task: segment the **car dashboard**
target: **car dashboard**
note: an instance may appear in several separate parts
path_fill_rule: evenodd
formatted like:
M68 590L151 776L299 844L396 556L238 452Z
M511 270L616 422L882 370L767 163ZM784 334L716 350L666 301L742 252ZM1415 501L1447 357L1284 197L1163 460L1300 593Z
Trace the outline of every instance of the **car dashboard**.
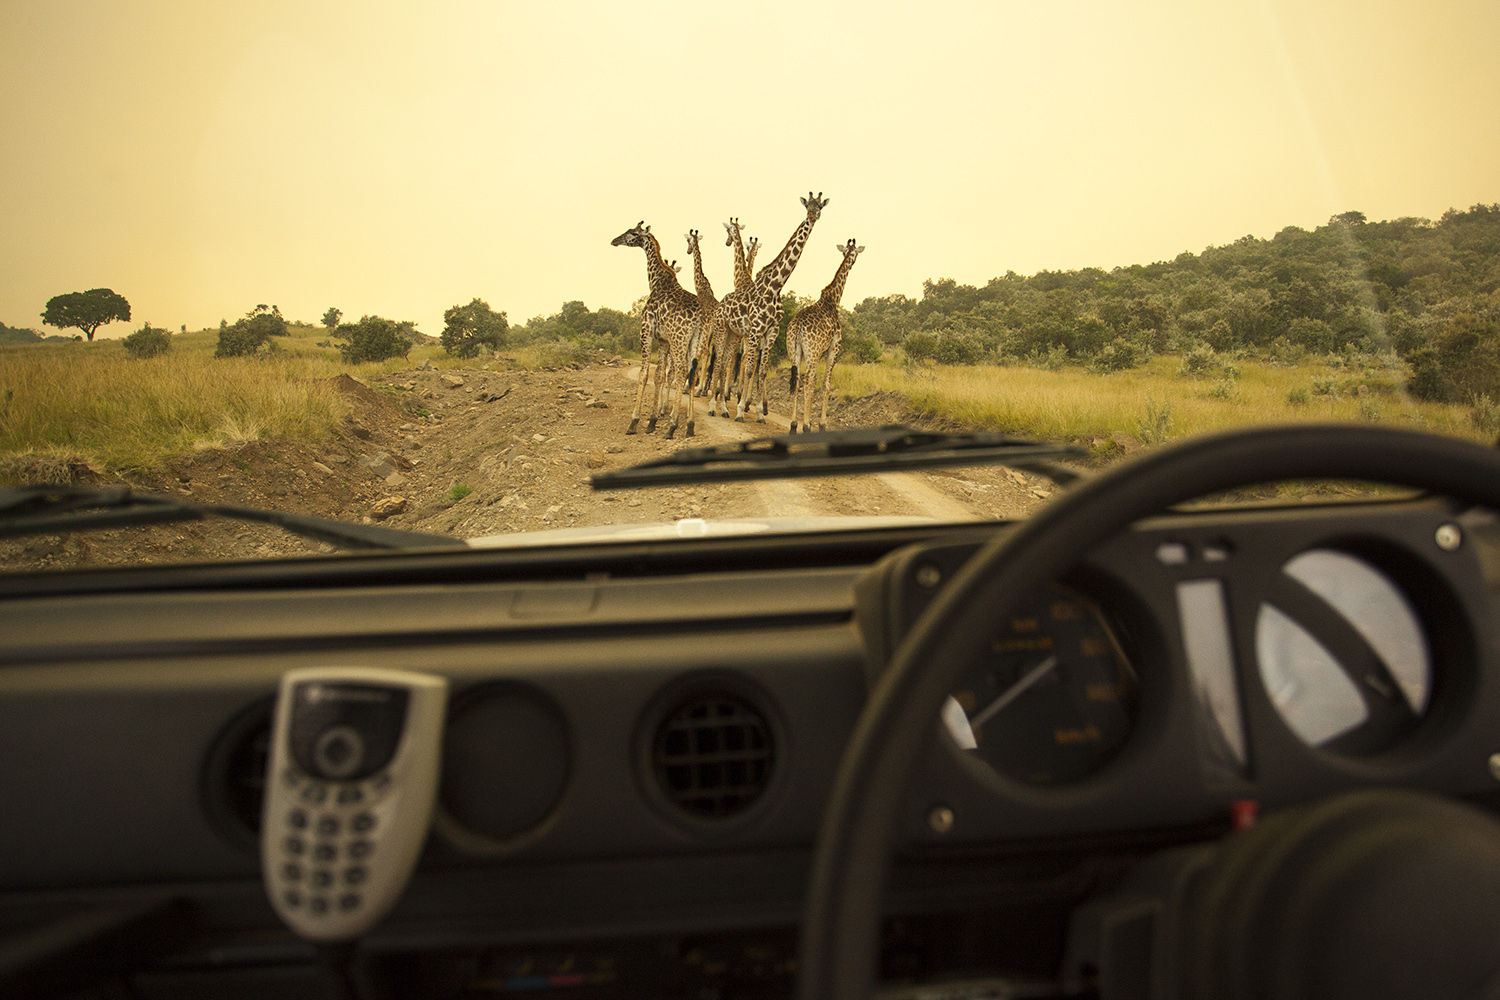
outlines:
M318 951L280 925L265 897L257 852L274 690L288 669L362 665L437 674L451 684L437 815L417 873L394 911L357 945L354 976L366 996L783 996L793 992L806 879L824 807L868 691L934 593L1001 525L970 524L762 537L62 573L0 581L0 992L33 996L335 996ZM953 995L1056 995L1088 985L1072 954L1077 911L1158 851L1220 839L1262 815L1358 788L1409 787L1494 809L1500 784L1500 668L1492 639L1500 540L1494 517L1429 497L1294 506L1182 509L1134 525L1018 609L995 609L991 653L970 667L944 710L908 790L885 901L880 978L890 993L950 983Z

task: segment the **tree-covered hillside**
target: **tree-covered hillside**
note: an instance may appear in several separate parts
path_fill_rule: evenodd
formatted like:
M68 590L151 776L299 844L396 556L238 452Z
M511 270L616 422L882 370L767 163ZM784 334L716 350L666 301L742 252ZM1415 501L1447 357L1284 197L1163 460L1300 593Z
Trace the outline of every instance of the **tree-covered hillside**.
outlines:
M1437 223L1412 217L1371 223L1359 212L1342 213L1311 232L1290 226L1268 240L1251 237L1150 265L1020 275L1010 272L977 288L947 279L925 281L920 300L901 295L867 298L853 307L853 330L888 345L902 344L908 357L954 363L1083 364L1102 370L1134 367L1158 352L1208 353L1291 363L1306 354L1384 355L1407 362L1413 391L1424 398L1464 400L1485 393L1500 399L1500 203L1445 213Z

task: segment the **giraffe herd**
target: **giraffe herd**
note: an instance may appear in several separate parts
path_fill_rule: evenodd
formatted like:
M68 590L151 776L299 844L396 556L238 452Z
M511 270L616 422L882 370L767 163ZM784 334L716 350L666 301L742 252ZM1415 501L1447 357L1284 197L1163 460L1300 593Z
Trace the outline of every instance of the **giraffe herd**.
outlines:
M726 243L734 252L734 289L718 300L703 267L700 232L692 228L685 236L694 267L694 291L688 291L678 283L676 262L663 259L660 243L643 221L614 239L611 245L641 248L645 254L649 291L642 314L640 379L627 434L635 434L646 400L648 380L655 386L645 432L654 432L658 419L670 416L666 437L672 438L682 422L681 411L685 409L685 436L694 436L694 395L707 396L710 415L729 415L730 396L734 395L736 421L757 410L756 422L766 422L765 378L771 350L780 329L783 288L795 268L828 199L811 193L801 200L806 214L780 252L757 273L753 269L759 241L751 237L747 248L737 216L725 223ZM815 369L820 360L825 362L819 429L826 429L827 396L841 345L839 304L848 274L862 248L852 239L838 248L842 258L834 277L817 301L796 313L787 329L787 351L791 359L792 433L798 430L797 372L803 372L802 430L812 430L811 407Z

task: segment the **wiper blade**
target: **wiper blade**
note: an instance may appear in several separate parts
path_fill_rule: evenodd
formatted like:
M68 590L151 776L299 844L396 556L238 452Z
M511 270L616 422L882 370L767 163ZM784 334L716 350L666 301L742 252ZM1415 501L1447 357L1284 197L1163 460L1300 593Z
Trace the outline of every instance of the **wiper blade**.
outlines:
M140 492L125 487L101 489L63 485L41 485L0 489L0 538L106 529L197 520L213 517L272 525L299 536L345 548L398 549L437 547L466 547L461 539L372 525L355 524L311 516L233 506L195 503L164 495Z
M922 431L897 425L774 436L712 447L690 448L628 468L591 475L594 490L620 488L871 473L951 466L1000 464L1046 476L1062 486L1082 476L1080 472L1058 464L1055 459L1085 455L1083 450L1073 446L1048 444L993 432L950 433Z

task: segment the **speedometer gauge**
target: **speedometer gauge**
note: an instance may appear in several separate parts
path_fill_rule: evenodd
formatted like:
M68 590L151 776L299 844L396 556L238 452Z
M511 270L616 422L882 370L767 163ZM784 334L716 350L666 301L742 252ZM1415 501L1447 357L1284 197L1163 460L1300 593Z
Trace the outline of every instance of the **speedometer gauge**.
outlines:
M1131 732L1137 700L1137 675L1096 603L1076 592L1055 583L1034 593L1029 601L1010 616L984 656L968 670L944 707L943 722L959 746L983 759L1000 774L1028 784L1043 786L1071 782L1094 772L1118 751Z

